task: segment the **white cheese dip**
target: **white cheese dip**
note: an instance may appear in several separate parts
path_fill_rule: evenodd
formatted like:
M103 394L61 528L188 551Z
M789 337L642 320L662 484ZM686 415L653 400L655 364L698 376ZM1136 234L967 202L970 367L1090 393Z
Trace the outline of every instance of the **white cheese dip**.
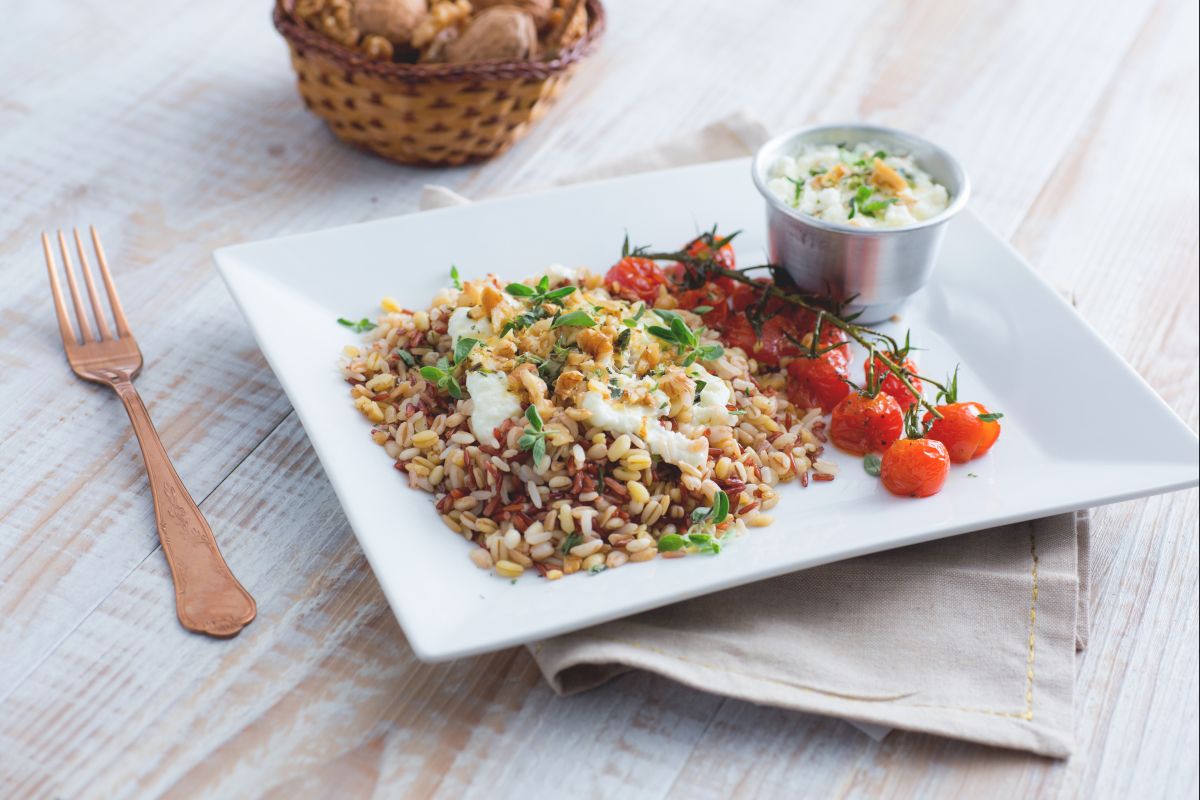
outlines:
M824 220L869 229L905 227L941 214L949 205L949 192L917 165L911 156L887 151L883 146L875 143L860 143L851 147L844 145L807 146L792 156L783 156L771 169L767 187L783 202L805 214Z

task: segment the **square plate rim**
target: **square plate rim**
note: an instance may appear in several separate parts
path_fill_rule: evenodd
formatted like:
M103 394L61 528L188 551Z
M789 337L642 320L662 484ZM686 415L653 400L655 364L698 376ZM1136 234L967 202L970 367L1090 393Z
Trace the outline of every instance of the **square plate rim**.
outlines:
M543 625L533 638L520 631L464 644L432 636L415 624L408 610L394 594L368 538L358 533L362 522L339 475L327 468L328 461L319 435L315 435L301 403L294 398L287 377L278 368L246 299L236 286L243 274L262 270L243 261L245 254L286 242L385 226L396 222L501 205L517 204L547 195L566 194L591 187L666 178L678 173L732 168L741 162L748 172L750 159L742 157L598 179L559 187L549 187L470 203L465 206L450 206L224 246L212 252L217 269L297 415L391 607L417 657L425 661L439 661L468 656L549 637L699 596L840 560L1084 508L1196 487L1198 478L1194 475L1174 481L1156 481L1087 501L1081 507L1075 500L1056 506L992 517L981 524L977 521L931 527L888 542L878 547L847 548L825 556L789 560L775 569L761 570L750 577L733 576L692 586L673 599L626 603L617 613L600 612L557 624ZM1152 397L1173 419L1180 433L1186 432L1196 444L1196 435L1132 366L1128 364L1014 247L968 209L962 213L1003 248L1008 259L1019 265L1088 335L1114 363L1121 364L1125 379L1133 377L1144 395Z

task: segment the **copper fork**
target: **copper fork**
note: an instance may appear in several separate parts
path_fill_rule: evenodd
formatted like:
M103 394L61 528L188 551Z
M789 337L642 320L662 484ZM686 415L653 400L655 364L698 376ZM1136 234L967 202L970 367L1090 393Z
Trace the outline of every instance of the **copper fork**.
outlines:
M50 239L44 232L42 237L52 294L68 363L79 378L111 387L122 400L140 445L152 493L159 538L173 577L178 618L186 629L216 637L232 637L256 617L256 603L230 571L220 552L211 529L175 471L132 380L142 367L142 356L129 327L113 281L98 234L93 226L89 231L117 333L110 329L79 231L74 230L74 241L97 329L94 335L80 292L66 238L60 230L57 237L79 332L77 337L66 308Z

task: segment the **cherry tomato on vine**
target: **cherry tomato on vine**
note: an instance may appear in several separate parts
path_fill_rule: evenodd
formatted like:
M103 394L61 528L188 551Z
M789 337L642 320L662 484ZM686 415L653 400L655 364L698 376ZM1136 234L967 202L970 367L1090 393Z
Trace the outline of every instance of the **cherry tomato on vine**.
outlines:
M723 290L714 283L709 283L699 289L685 291L678 295L679 307L699 313L707 327L718 329L723 325L729 313L728 300Z
M917 400L917 396L912 393L897 376L887 370L882 361L877 356L874 360L874 370L876 378L879 382L880 391L894 397L904 412ZM893 362L909 373L909 380L920 393L922 389L922 382L916 375L916 365L911 359L906 358L898 362L895 356L889 353L887 357ZM871 361L864 361L864 379L869 378Z
M955 402L935 407L942 415L941 419L935 419L931 413L926 413L923 419L924 423L930 426L926 436L944 444L953 463L964 463L981 456L989 450L1000 434L1000 425L982 404L971 402Z
M712 244L720 241L725 238L719 234L714 233L698 237L689 243L685 250L690 256L697 257L712 253ZM721 267L728 270L736 270L736 257L731 243L727 242L719 248L713 256L715 262Z
M860 455L887 450L904 433L904 415L895 399L881 392L871 396L857 392L848 395L833 408L829 429L829 435L832 442L841 449L852 454Z
M950 457L945 446L939 441L926 438L896 440L883 454L880 467L880 478L885 488L894 495L909 497L927 497L939 492L945 484L950 469Z
M801 355L803 351L797 343L799 338L794 324L788 316L782 314L768 318L762 325L761 334L750 354L763 364L774 367L780 365L782 359Z
M651 304L658 295L659 287L667 281L663 271L653 260L637 256L626 256L610 269L605 277L605 284L617 284L623 293L634 296Z

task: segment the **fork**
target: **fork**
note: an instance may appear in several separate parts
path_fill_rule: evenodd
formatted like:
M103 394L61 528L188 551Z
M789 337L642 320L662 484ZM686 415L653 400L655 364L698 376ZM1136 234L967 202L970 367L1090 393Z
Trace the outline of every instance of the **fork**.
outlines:
M210 527L176 473L146 409L132 382L144 361L130 329L112 279L98 233L90 227L91 238L117 334L109 327L78 229L73 231L81 269L98 332L93 333L77 282L67 241L61 230L56 233L79 332L78 337L69 319L49 236L41 234L53 299L68 363L77 377L112 388L123 402L140 445L151 489L159 538L174 580L177 615L185 629L217 637L233 637L256 616L256 602L237 580L222 557Z

